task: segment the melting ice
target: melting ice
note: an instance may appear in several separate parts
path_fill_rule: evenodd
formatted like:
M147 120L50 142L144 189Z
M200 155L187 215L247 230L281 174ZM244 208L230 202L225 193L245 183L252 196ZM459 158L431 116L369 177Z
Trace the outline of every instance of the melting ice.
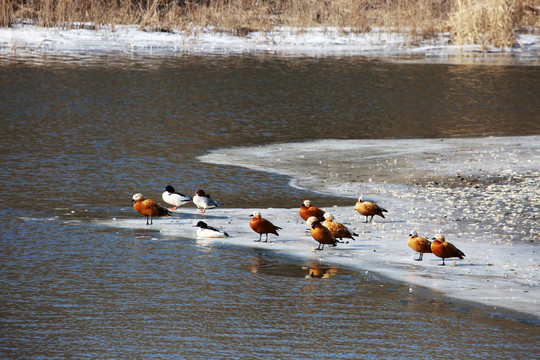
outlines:
M540 136L498 137L462 139L344 140L329 140L216 150L200 158L204 162L242 166L252 169L279 173L291 177L291 185L307 189L351 198L351 205L338 207L331 204L313 204L333 214L334 218L359 234L358 240L314 252L317 244L306 231L308 227L298 214L298 209L267 209L260 203L249 209L214 208L205 215L198 214L194 208L181 208L173 218L155 220L154 228L169 236L195 238L194 224L203 216L210 225L223 228L233 237L226 239L198 239L203 246L219 246L262 247L303 259L318 259L327 263L381 274L410 284L413 292L415 286L427 287L451 297L524 312L540 318L540 268L538 219L540 206ZM447 260L447 266L439 266L441 259L426 253L422 262L413 261L414 253L407 245L408 234L413 231L429 239L440 232L452 243L466 254L465 259ZM249 227L249 214L255 210L261 211L263 216L282 228L279 238L270 234L270 243L254 243L258 236ZM365 218L355 212L354 205L359 195L375 201L388 210L387 219L376 217L372 223L364 223ZM133 220L113 220L108 225L145 228L144 219L134 216Z

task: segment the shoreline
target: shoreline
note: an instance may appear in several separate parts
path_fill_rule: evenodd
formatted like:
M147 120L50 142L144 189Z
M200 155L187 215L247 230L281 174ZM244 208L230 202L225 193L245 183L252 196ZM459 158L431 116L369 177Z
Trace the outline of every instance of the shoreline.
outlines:
M433 38L413 39L408 35L395 32L390 29L377 28L365 33L346 32L338 28L313 28L305 29L281 27L268 32L255 32L242 36L219 32L211 28L196 28L189 32L181 31L170 33L142 31L136 26L126 25L100 28L95 30L79 29L44 28L27 25L19 28L0 28L0 55L22 56L49 55L56 54L61 55L86 56L90 53L166 56L187 54L206 55L270 55L303 57L340 56L355 56L384 57L391 61L458 64L515 65L540 66L540 35L526 34L518 34L518 46L509 49L487 48L485 52L480 45L450 45L450 34L440 34Z

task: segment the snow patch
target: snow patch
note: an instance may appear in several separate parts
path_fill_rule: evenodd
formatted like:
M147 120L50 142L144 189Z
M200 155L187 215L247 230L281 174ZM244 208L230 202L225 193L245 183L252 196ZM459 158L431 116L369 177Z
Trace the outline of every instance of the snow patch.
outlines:
M193 54L277 54L287 56L348 56L353 55L399 57L407 56L413 61L445 62L452 63L477 62L496 64L518 63L528 65L539 65L540 43L540 35L519 34L516 47L509 49L491 49L486 54L481 47L476 45L462 46L450 45L450 34L439 34L432 38L417 38L387 29L376 28L366 33L361 33L345 28L304 28L280 27L268 32L252 32L244 36L237 36L211 28L194 28L187 31L161 32L151 32L142 30L137 26L124 25L110 26L103 26L93 29L82 27L74 29L37 27L32 25L21 25L10 28L0 29L0 54L16 54L20 56L39 53L81 54L92 52L163 55L188 53Z

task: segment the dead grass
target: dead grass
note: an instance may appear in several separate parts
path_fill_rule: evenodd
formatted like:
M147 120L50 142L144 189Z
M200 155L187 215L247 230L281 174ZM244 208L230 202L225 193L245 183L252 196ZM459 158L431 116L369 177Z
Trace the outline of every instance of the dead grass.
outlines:
M515 42L515 30L521 27L538 27L540 4L535 0L456 0L452 9L449 22L450 26L454 33L454 38L457 44L479 44L486 48L491 45L497 47L511 47Z
M21 19L28 19L38 25L49 27L53 26L76 27L81 23L104 24L137 24L148 30L170 31L174 29L181 30L213 26L216 30L229 32L242 36L254 31L268 31L278 26L288 26L301 28L316 27L339 27L345 31L364 32L376 27L389 28L410 34L412 38L428 37L441 32L450 31L454 36L456 42L500 46L510 46L514 41L516 29L524 27L539 27L540 0L111 0L0 0L0 26L6 27Z

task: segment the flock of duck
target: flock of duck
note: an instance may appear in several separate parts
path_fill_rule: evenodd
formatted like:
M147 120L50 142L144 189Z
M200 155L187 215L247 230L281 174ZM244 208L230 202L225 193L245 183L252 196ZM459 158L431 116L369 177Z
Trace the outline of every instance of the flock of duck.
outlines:
M134 208L137 212L146 216L146 225L152 225L153 217L170 216L175 209L192 201L201 213L205 213L207 209L215 208L224 204L214 200L202 190L197 190L192 198L176 191L171 185L166 185L162 197L165 202L174 206L170 210L163 207L152 199L145 199L143 195L139 193L133 195L132 200ZM343 238L355 240L354 236L359 236L344 225L334 220L332 215L319 208L312 205L310 200L305 200L299 210L299 215L310 227L311 237L320 244L316 250L323 250L325 245L337 246L338 243L343 242ZM445 265L445 259L456 257L462 260L465 254L450 243L445 241L445 236L437 235L430 241L420 236L416 231L410 234L407 242L408 246L420 255L413 260L422 261L424 253L432 253L443 260L441 265ZM267 243L269 234L279 236L278 230L282 230L282 228L263 218L261 212L256 211L251 214L250 226L253 231L260 235L256 242L261 242L263 233L266 241ZM371 222L376 215L385 218L384 214L387 210L379 206L374 201L364 200L361 195L354 207L358 213L366 217L365 223ZM210 226L203 221L199 221L194 227L198 227L197 237L226 237L230 236L224 231Z

